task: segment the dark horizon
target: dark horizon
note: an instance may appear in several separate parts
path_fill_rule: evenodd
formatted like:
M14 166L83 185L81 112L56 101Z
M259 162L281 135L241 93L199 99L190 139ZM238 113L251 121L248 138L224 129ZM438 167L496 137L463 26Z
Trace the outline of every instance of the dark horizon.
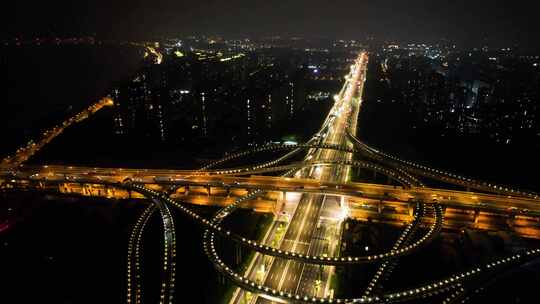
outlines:
M402 42L426 42L431 43L446 39L461 45L474 46L486 44L498 46L519 46L526 49L540 47L540 42L533 38L540 34L540 28L534 25L538 5L529 1L492 1L482 0L471 3L465 0L432 2L423 0L413 0L406 3L393 3L387 0L379 1L344 1L332 2L317 0L309 1L289 1L257 2L241 0L226 1L204 0L195 2L179 1L128 1L122 0L111 3L101 0L90 3L59 1L52 3L30 3L10 2L4 11L4 38L24 37L96 35L101 38L122 39L152 39L192 35L215 35L229 37L297 36L342 39L362 39L371 36L379 40L396 40Z

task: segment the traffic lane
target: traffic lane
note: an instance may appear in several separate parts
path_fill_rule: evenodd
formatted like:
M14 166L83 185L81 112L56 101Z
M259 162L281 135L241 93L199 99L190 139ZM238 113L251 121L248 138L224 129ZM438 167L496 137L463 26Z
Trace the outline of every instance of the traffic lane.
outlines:
M292 240L297 233L298 229L301 224L301 219L303 218L310 207L310 202L304 194L300 199L299 204L294 213L289 225L285 234L284 239Z
M316 219L314 215L318 213L317 208L312 208L314 199L312 195L303 195L300 200L300 204L287 231L286 236L280 248L283 250L291 250L294 248L296 252L302 253L306 253L309 247L308 243L306 241L310 235L307 234L312 228L313 224L312 222ZM270 268L266 283L274 288L279 288L279 284L284 284L286 288L291 288L292 280L296 280L296 273L299 267L298 263L281 259L276 259ZM301 225L303 221L304 226Z
M281 244L280 249L289 251L295 248L295 238L298 234L301 224L301 220L310 209L311 201L304 195L302 195L297 206L283 240ZM264 284L278 290L286 271L289 260L275 258L270 268L267 276ZM272 303L269 300L259 297L256 303ZM304 245L298 245L297 243L296 247L300 248Z
M300 282L299 283L297 289L310 295L315 295L314 282L319 279L321 279L321 282L325 282L324 276L319 274L326 271L327 273L331 268L327 266L322 269L322 271L318 265L309 264L305 264ZM327 234L329 230L324 224L321 224L320 228L317 229L313 237L309 252L310 255L320 255L329 254L328 249L328 238Z
M310 242L311 237L313 228L316 224L323 197L322 195L304 195L308 204L307 206L302 208L301 221L297 219L294 223L292 221L290 227L291 228L287 232L286 240L292 241L296 241L302 243Z
M305 264L305 268L303 270L303 274L298 286L298 289L311 295L315 295L314 282L320 279L321 283L325 282L327 275L332 267L328 266L324 266L321 270L320 266L311 264ZM314 254L319 255L328 254L328 241L322 237L314 238L313 242L311 247L310 254ZM325 272L327 273L325 276Z
M297 236L293 239L290 238L283 241L281 248L292 251L293 247L295 252L306 254L309 248L309 242L318 220L318 216L322 200L322 196L318 195L303 195L303 201L309 203L305 206L302 206L299 213L300 216L296 219L295 223L291 223L289 236ZM303 265L297 262L288 260L276 259L270 270L269 274L267 277L267 283L274 288L282 290L286 290L291 292L295 290L300 278L300 272ZM303 216L301 224L298 219Z
M281 290L288 292L294 292L296 288L297 284L300 279L300 276L303 263L298 262L294 261L289 261L289 264L285 278L281 287Z

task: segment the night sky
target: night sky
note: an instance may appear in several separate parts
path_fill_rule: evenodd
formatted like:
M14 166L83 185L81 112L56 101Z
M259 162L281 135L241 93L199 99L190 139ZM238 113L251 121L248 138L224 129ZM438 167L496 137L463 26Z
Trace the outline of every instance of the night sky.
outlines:
M518 43L523 46L539 47L538 1L468 0L408 0L404 1L372 0L341 1L337 0L307 0L301 1L285 0L230 0L226 1L210 0L187 1L157 0L146 1L138 0L98 0L52 1L12 1L2 5L3 35L9 37L19 35L32 36L55 35L64 36L96 33L99 37L140 39L193 34L223 35L228 37L243 36L254 37L272 35L341 38L363 38L369 34L382 39L396 39L402 41L431 41L446 37L458 43L476 44L486 38L493 43Z

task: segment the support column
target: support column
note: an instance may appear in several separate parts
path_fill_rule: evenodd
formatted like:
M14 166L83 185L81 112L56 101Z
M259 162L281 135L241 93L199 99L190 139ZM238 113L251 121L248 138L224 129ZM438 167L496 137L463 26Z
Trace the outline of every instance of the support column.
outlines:
M279 191L279 196L276 200L274 210L274 215L277 216L279 215L279 211L282 210L285 203L286 195L286 191L281 191L280 193Z
M475 226L477 223L478 225L478 221L479 213L480 213L479 209L475 209L474 212L474 216L473 218Z
M443 218L446 217L446 213L447 207L444 205L442 205L442 216Z
M414 215L414 210L416 205L417 204L413 202L409 202L408 205L408 212L409 216L413 217L412 216Z

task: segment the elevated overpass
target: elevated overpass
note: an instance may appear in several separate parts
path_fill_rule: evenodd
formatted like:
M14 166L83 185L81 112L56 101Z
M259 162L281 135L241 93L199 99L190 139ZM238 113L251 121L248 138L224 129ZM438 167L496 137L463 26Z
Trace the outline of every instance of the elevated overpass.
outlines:
M349 183L328 182L309 179L276 177L272 176L223 176L202 175L180 178L166 178L158 180L154 178L145 178L132 182L153 186L169 187L173 186L210 188L224 192L228 189L261 189L266 191L285 192L296 192L345 196L383 201L393 201L407 203L416 201L431 202L436 202L446 207L451 207L461 209L472 209L538 216L540 215L540 200L534 199L476 192L420 187L408 187L377 184L347 182ZM27 172L19 171L16 177L4 176L2 182L4 188L25 188L37 190L54 187L58 187L60 192L67 192L60 189L82 189L78 185L113 185L122 181L122 176L85 176L78 178L74 178L62 175L49 176L45 179L30 178L34 171ZM126 198L120 190L116 198ZM76 193L78 191L66 191Z

